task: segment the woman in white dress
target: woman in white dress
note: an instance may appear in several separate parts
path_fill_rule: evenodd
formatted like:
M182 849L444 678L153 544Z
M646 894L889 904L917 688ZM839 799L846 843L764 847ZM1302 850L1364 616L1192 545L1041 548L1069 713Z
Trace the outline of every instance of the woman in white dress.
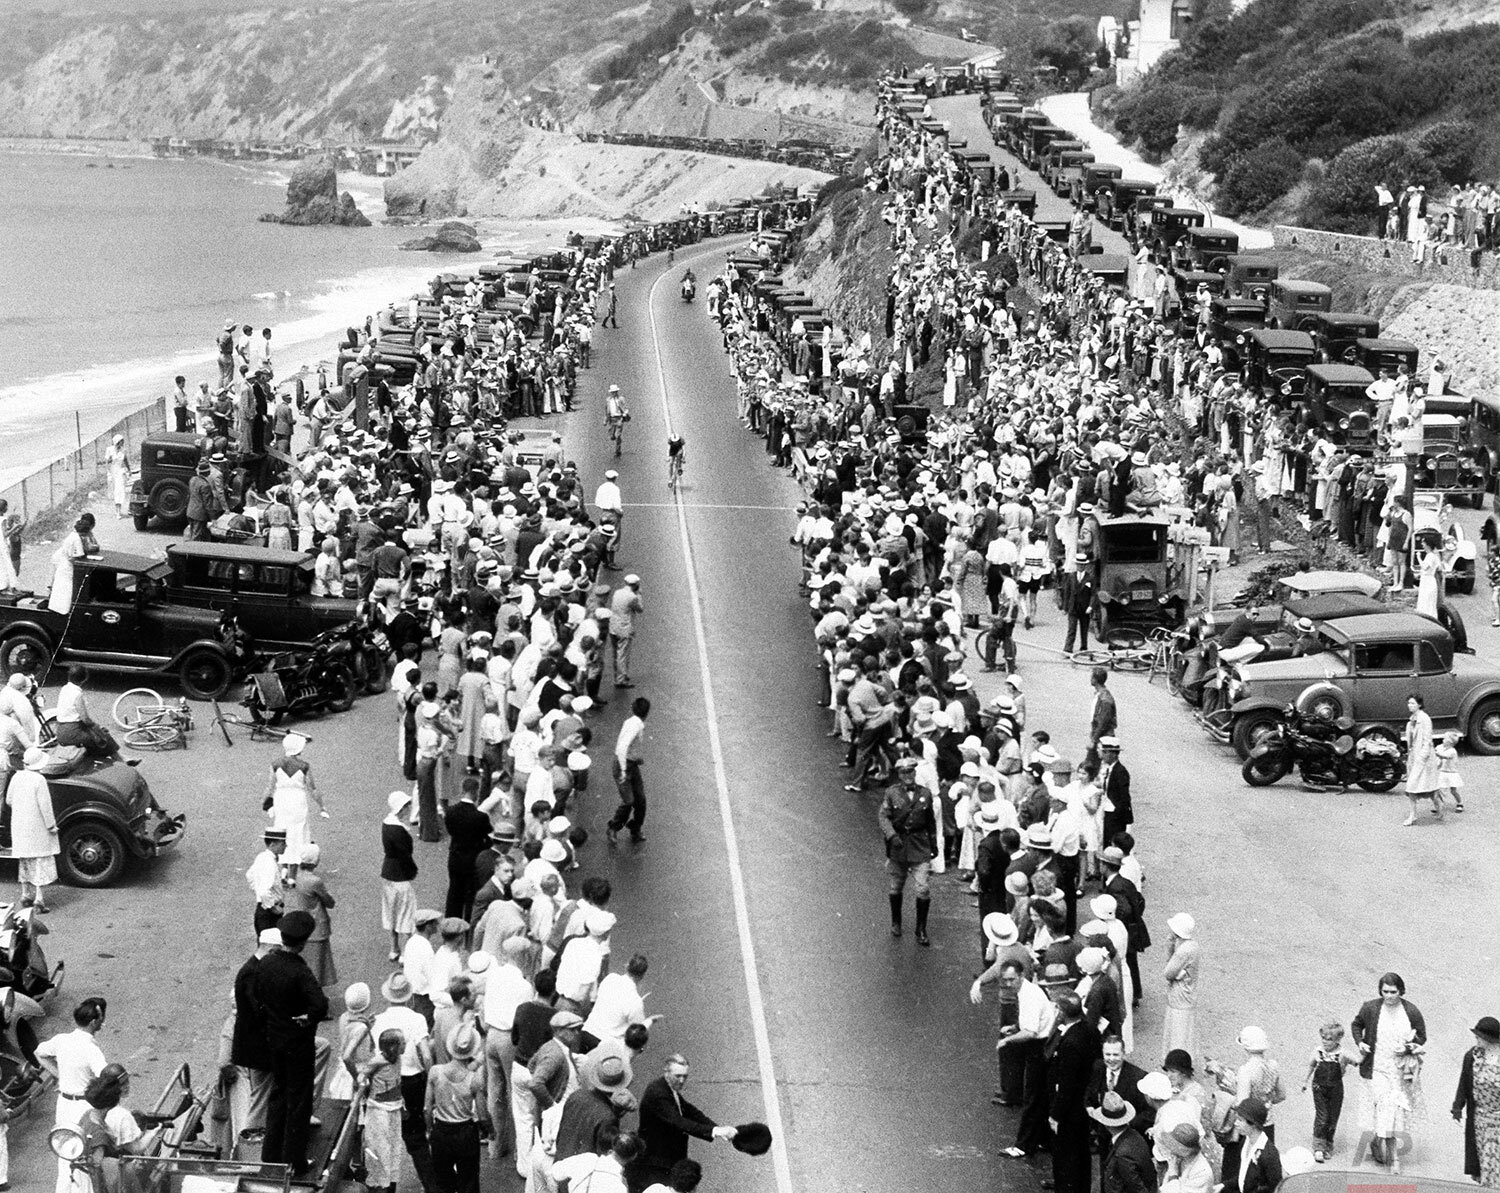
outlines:
M115 505L118 517L123 518L129 513L129 492L131 471L129 457L124 436L115 434L106 455L106 461L111 483L112 499Z
M41 772L50 758L45 750L33 745L24 752L23 760L24 770L12 775L4 796L11 809L12 856L19 860L18 877L23 905L34 905L39 912L48 911L44 889L57 881L56 857L60 852L60 837L47 779Z
M1438 819L1442 819L1442 805L1439 793L1439 763L1434 744L1431 718L1425 711L1423 698L1414 693L1408 697L1407 704L1410 714L1405 733L1407 756L1406 793L1410 803L1410 813L1402 826L1414 826L1420 802L1427 800Z
M64 540L52 557L53 575L48 604L50 611L66 615L71 610L75 559L99 553L99 545L93 533L96 522L93 513L85 512L76 521L73 529Z
M1429 547L1422 550L1417 566L1418 581L1416 607L1416 613L1435 619L1438 617L1439 596L1444 577L1441 554L1437 549Z
M328 814L312 777L309 764L300 758L308 739L290 732L283 740L284 757L271 767L271 776L263 802L263 809L270 814L272 828L284 830L287 835L287 856L299 857L306 846L312 844L308 824L310 802L316 802L320 816L327 818Z

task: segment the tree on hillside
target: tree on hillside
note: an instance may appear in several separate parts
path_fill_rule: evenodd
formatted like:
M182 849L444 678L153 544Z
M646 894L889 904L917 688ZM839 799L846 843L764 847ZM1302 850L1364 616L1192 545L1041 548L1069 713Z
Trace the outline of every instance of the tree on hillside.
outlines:
M1368 232L1376 209L1375 186L1384 184L1394 191L1407 185L1423 185L1431 189L1440 183L1441 175L1431 159L1407 137L1390 135L1367 138L1346 148L1333 159L1319 184L1315 187L1303 216L1305 221L1337 231Z
M1098 44L1094 22L1080 14L1047 24L1034 48L1033 55L1038 61L1055 67L1064 81L1080 86L1094 65Z

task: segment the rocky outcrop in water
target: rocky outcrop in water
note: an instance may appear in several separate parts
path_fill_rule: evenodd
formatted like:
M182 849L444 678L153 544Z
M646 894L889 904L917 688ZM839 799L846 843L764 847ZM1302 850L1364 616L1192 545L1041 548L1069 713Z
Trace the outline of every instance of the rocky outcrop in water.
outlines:
M481 245L476 236L476 230L473 226L457 221L449 221L441 225L434 234L402 243L399 248L406 251L457 252L480 252Z
M287 188L287 208L281 215L262 215L262 221L299 226L328 225L367 227L372 222L359 211L352 197L347 191L340 195L337 189L335 167L332 158L321 157L303 161L296 166Z

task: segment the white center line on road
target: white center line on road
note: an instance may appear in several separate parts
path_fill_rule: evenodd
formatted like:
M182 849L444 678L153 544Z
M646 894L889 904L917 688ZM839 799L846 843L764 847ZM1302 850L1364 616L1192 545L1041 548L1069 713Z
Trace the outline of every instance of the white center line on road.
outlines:
M794 507L695 503L687 503L680 501L665 503L624 503L624 508L647 509L680 509L781 512L795 512Z
M773 1135L771 1152L778 1193L794 1193L763 997L749 919L746 892L730 798L709 661L701 596L697 580L685 506L678 495L675 503L699 661L700 679L726 852L730 884L767 1125ZM668 276L664 271L648 292L647 311L652 335L662 412L669 437L674 433L659 335L652 305L658 285Z

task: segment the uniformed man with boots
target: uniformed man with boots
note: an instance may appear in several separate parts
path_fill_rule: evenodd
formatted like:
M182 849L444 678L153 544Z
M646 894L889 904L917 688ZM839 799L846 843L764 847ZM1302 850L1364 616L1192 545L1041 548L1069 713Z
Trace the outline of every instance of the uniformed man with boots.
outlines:
M935 813L931 793L915 784L916 759L907 757L896 762L897 783L890 788L881 804L879 819L886 849L892 936L902 935L903 892L909 876L915 887L916 938L919 945L930 945L927 928L930 905L930 864L937 853Z

